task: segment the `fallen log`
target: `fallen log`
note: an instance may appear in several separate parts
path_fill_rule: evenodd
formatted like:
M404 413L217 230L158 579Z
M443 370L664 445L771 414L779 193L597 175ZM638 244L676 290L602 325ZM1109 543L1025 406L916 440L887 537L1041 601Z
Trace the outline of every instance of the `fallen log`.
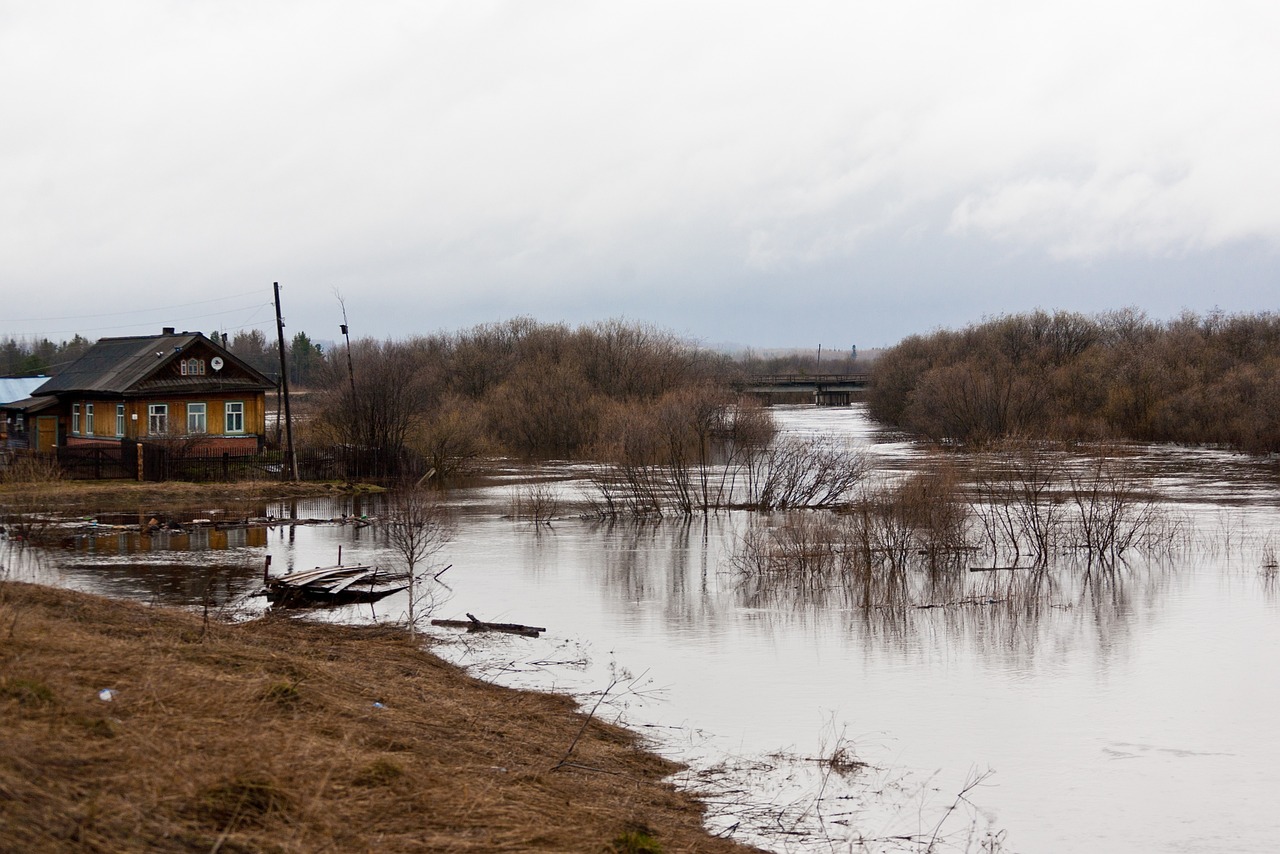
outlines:
M450 620L432 619L431 624L437 626L451 628L464 628L471 632L479 632L494 631L521 635L528 637L537 638L546 628L513 623L494 623L482 621L468 612L466 620Z

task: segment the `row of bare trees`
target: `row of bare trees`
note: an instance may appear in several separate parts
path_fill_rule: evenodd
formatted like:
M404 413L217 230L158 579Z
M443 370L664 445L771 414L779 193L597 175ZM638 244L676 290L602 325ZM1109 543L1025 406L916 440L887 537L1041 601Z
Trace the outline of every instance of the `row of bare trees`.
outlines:
M601 438L590 449L592 458L600 463L593 479L597 491L596 510L601 516L685 514L735 506L766 510L831 507L847 503L869 469L862 453L827 440L777 434L777 427L767 410L752 400L731 401L723 390L697 385L673 392L644 407L613 407L602 421Z
M963 472L954 459L940 459L927 470L881 486L864 485L856 500L833 514L786 514L779 525L758 523L748 530L733 558L739 570L748 577L781 579L790 584L820 589L834 578L862 580L869 595L860 601L874 606L911 600L886 595L907 590L915 572L936 579L938 573L963 576L979 560L1004 571L1013 566L1040 571L1062 563L1112 569L1136 551L1149 556L1166 554L1184 544L1186 529L1141 487L1141 481L1130 460L1114 452L1077 455L1042 445L1021 442L975 462L974 473Z
M960 330L912 336L881 354L867 399L872 417L938 440L980 444L1011 435L1066 439L1107 438L1219 444L1254 453L1280 452L1280 314L1201 315L1188 313L1164 324L1131 309L1094 316L1040 312L995 318Z
M604 427L653 406L668 396L700 387L719 387L730 364L725 358L650 326L613 321L575 328L522 318L454 332L395 341L360 340L352 343L350 366L345 348L328 352L320 391L316 392L308 438L320 444L335 442L361 448L375 448L392 458L418 457L444 479L482 455L573 459L601 444Z

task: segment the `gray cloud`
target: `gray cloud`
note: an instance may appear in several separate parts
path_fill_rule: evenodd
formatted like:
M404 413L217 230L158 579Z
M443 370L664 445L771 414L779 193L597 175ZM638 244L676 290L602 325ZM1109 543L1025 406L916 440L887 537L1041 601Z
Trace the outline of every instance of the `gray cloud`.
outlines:
M1275 304L1261 283L1273 277L1280 229L1280 118L1267 104L1280 75L1280 58L1268 43L1280 12L1264 4L1088 3L1053 9L1009 3L460 3L384 4L269 2L188 5L156 2L30 4L0 6L0 110L0 272L12 311L2 333L42 333L64 328L43 305L137 302L140 324L161 325L163 308L285 282L294 329L336 326L335 287L368 333L393 336L524 314L571 322L620 316L653 321L703 339L762 344L889 343L906 333L1027 307L1261 310ZM216 317L190 308L191 326L260 324L258 309Z

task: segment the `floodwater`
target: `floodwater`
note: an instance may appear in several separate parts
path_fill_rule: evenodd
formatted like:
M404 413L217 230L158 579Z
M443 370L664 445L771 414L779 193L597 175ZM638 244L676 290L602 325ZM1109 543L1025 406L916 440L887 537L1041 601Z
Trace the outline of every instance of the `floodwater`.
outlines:
M664 752L691 764L683 781L710 793L713 827L776 851L890 851L949 850L1041 852L1084 851L1273 851L1280 825L1273 808L1280 791L1280 666L1280 586L1274 565L1280 537L1280 479L1274 463L1206 450L1153 448L1138 456L1139 475L1184 533L1177 546L1100 573L1069 564L1044 581L1039 596L1015 596L1019 572L978 573L894 606L865 608L841 585L805 589L744 579L730 560L749 525L779 521L736 512L687 521L628 523L580 518L573 509L588 486L571 465L541 470L563 500L563 514L548 526L508 517L515 483L451 494L458 532L438 557L435 615L546 626L541 639L437 631L444 655L502 683L575 692L598 714L639 728ZM280 524L272 528L150 536L83 528L64 548L41 554L5 552L7 574L120 596L251 614L265 606L253 596L269 554L273 573L336 562L394 562L373 526ZM775 414L790 432L837 438L866 450L878 473L889 478L930 464L922 449L876 428L858 405L848 408L777 407ZM279 518L323 519L377 512L376 501L361 506L319 500L254 508ZM320 616L347 620L401 620L407 601L401 596Z

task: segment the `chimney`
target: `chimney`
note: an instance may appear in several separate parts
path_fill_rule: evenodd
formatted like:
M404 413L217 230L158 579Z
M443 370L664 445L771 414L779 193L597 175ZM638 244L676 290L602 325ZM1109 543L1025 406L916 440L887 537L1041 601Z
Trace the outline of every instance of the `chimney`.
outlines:
M162 334L167 335L173 335L175 332L175 327L163 327Z

